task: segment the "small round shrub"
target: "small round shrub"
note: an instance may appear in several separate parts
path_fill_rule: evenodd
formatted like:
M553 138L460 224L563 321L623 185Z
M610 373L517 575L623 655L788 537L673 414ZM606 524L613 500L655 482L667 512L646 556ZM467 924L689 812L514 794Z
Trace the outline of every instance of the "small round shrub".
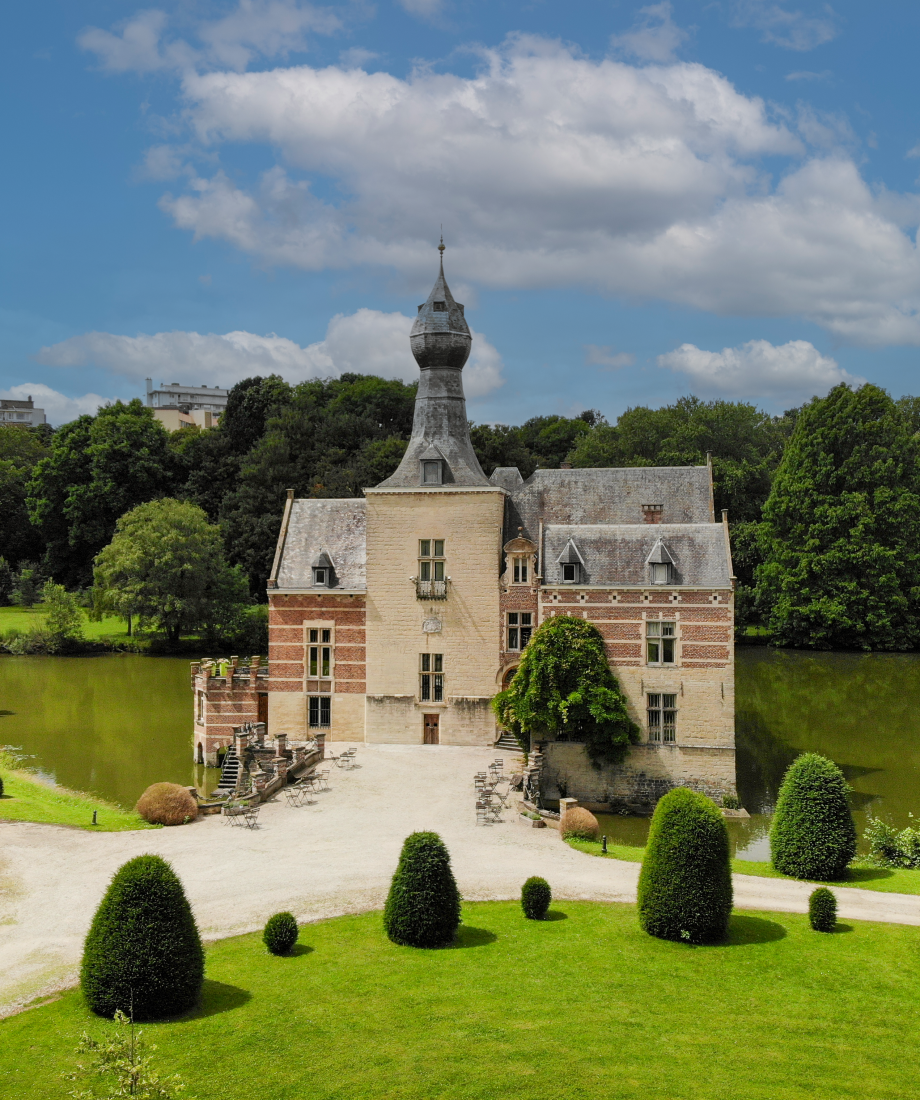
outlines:
M281 912L270 917L265 926L263 934L263 940L269 952L275 955L284 955L289 953L297 941L298 935L298 928L297 921L290 912Z
M837 902L834 893L825 887L819 887L812 892L809 898L809 918L812 929L819 932L832 932L836 924Z
M560 834L563 839L597 840L599 835L599 824L595 816L589 811L580 806L576 806L566 811L561 817L559 827Z
M198 808L195 800L186 788L176 784L163 782L151 785L144 792L136 805L136 811L149 823L171 826L184 824L197 818Z
M168 862L149 853L126 862L115 874L97 910L85 941L81 969L81 986L88 1005L97 1015L113 1017L117 1009L138 1020L167 1018L189 1010L197 1002L203 982L204 954L194 917L180 881Z
M521 904L525 917L532 920L544 920L552 898L551 889L546 880L540 877L532 876L523 884L521 896Z
M405 839L397 869L394 874L384 910L384 928L390 940L400 945L429 948L445 946L454 940L460 921L460 897L451 868L449 854L439 835L433 832L415 832Z
M779 872L801 879L835 880L842 877L856 852L856 832L847 798L848 787L842 772L832 761L818 754L808 753L798 757L787 770L780 789L770 834L772 866Z
M732 889L728 832L721 811L708 797L686 788L675 788L659 800L653 817L638 885L638 908L641 927L649 934L664 939L696 943L717 942L726 936L732 905Z
M4 793L4 785L2 776L0 776L0 797L2 797Z

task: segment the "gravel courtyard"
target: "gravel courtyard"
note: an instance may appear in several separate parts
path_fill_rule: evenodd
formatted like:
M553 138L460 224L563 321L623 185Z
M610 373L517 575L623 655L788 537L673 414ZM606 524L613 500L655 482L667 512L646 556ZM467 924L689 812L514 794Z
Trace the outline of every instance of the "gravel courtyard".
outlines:
M182 879L204 937L216 938L257 929L271 913L286 909L305 921L381 907L405 836L418 828L439 831L449 848L461 893L469 900L516 898L525 879L537 873L548 879L557 898L634 901L639 864L594 858L568 848L554 829L528 829L509 807L504 822L476 827L472 776L500 753L494 750L425 746L360 745L353 771L330 767L330 790L317 794L315 804L291 808L282 796L262 807L257 829L230 828L218 817L206 817L189 826L150 831L94 834L71 828L0 822L0 1014L75 980L83 936L113 871L126 860L140 853L154 852L169 859ZM920 925L920 897L836 888L840 917ZM737 908L806 912L811 885L791 881L734 876L735 902ZM505 752L506 773L517 755Z

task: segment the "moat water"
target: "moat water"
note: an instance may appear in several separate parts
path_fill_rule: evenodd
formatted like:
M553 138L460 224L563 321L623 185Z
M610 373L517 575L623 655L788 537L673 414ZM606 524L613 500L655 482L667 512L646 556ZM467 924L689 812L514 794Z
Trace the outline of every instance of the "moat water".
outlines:
M729 823L735 853L751 859L767 859L769 819L785 768L802 751L818 751L839 763L852 787L852 806L860 831L869 812L904 827L920 807L920 654L879 654L809 653L744 647L737 650L736 707L738 792L751 820ZM0 657L0 744L19 746L43 774L69 788L92 791L130 808L148 784L165 780L210 789L217 783L217 770L195 766L191 757L192 702L188 659L110 655L84 658ZM649 819L603 816L601 830L618 843L645 844Z

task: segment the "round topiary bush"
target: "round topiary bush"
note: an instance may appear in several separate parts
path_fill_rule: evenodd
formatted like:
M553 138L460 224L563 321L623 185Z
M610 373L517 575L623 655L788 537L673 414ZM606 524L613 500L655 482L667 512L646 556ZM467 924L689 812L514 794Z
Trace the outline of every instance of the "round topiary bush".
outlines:
M660 938L693 943L717 942L725 937L732 906L732 890L728 833L721 811L708 797L686 788L675 788L659 800L653 817L638 885L638 908L641 927L649 934Z
M289 953L297 941L298 935L298 928L297 921L290 912L281 912L270 917L265 926L263 934L263 940L269 952L275 955L284 955Z
M580 806L576 806L566 811L561 817L559 827L560 834L563 839L597 840L599 835L599 824L595 816L589 811Z
M834 893L825 887L819 887L810 894L809 901L809 918L812 929L819 932L832 932L836 924L837 903Z
M772 866L781 873L802 879L832 880L842 878L856 851L856 832L847 798L848 787L842 772L832 761L818 754L808 753L798 757L787 770L781 786L770 833Z
M187 789L177 784L163 782L151 785L144 792L136 805L136 811L149 823L171 826L184 824L196 819L198 814L197 803Z
M141 855L127 862L116 872L98 908L85 941L81 970L81 986L90 1009L101 1016L113 1017L117 1009L138 1020L171 1017L189 1010L197 1003L203 980L204 954L195 921L181 883L169 863L155 855Z
M445 946L454 940L460 920L460 896L451 870L449 853L438 834L431 832L416 832L406 838L397 868L394 874L384 911L384 928L390 940L401 945L430 948Z
M532 920L544 920L552 898L551 889L546 880L540 877L532 876L523 884L521 896L521 904L525 917Z
M3 779L1 775L0 778L0 797L2 797L4 793L4 788Z

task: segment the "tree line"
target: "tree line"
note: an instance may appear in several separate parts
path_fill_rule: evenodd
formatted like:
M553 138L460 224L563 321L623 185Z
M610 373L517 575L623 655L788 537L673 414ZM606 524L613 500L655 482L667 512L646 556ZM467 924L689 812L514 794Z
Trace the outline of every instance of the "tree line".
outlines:
M749 403L685 398L660 408L632 407L611 423L594 409L575 416L535 416L519 426L471 424L472 444L487 475L497 466L517 466L525 479L538 468L699 465L712 460L716 511L729 510L740 626L762 623L779 644L825 648L912 649L920 645L920 582L915 580L920 489L920 398L893 399L877 386L865 385L856 390L839 385L828 395L774 417ZM170 498L198 508L219 534L227 562L242 574L253 598L262 601L287 488L304 497L353 497L392 474L404 454L411 429L416 386L373 376L349 374L291 386L278 376L249 378L234 386L217 429L167 432L140 400L117 402L56 429L0 426L0 601L50 579L72 591L92 588L98 555L113 539L119 519L139 505Z

